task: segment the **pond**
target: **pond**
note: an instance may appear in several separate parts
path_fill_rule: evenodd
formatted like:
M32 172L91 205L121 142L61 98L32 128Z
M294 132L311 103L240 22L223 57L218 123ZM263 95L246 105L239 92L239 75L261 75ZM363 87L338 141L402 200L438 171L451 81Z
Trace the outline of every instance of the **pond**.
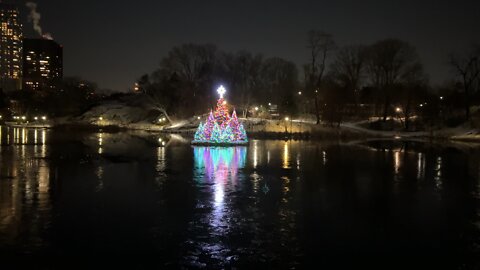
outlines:
M423 268L472 269L480 266L480 149L476 145L414 141L364 141L352 142L253 140L248 147L191 147L189 139L176 135L162 135L140 132L96 133L1 127L0 133L0 267L6 269L16 266L32 266L49 269L117 267L139 269L165 268L247 269L343 268L366 266L373 268Z

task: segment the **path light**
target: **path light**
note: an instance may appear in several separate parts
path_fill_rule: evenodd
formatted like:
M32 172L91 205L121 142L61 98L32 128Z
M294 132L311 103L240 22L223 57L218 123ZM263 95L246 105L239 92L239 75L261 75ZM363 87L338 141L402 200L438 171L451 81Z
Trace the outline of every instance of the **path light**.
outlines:
M396 110L397 113L400 113L401 112L401 108L399 107L397 107Z
M199 120L202 118L199 116L196 118Z
M269 103L267 104L270 106L273 104Z
M302 95L302 92L300 91L299 90L298 95Z
M259 109L259 107L255 107L255 111L258 111Z
M0 119L4 118L2 117L4 116L0 115Z
M418 105L421 107L423 107L423 104Z
M34 120L37 121L38 119L38 117L34 117Z
M444 97L442 96L440 96L440 100L443 100Z
M22 116L22 120L26 120L26 116Z
M97 118L101 121L103 121L103 117L101 117Z
M42 120L45 120L43 121L47 120L47 117L46 116L42 116Z
M289 121L289 117L285 117L285 121Z

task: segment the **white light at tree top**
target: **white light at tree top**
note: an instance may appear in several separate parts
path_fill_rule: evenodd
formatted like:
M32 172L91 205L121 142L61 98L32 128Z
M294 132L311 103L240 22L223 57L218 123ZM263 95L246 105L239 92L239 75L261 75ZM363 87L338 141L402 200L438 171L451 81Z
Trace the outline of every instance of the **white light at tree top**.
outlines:
M217 90L217 91L220 96L220 98L224 98L223 97L226 92L226 89L222 86L220 86Z

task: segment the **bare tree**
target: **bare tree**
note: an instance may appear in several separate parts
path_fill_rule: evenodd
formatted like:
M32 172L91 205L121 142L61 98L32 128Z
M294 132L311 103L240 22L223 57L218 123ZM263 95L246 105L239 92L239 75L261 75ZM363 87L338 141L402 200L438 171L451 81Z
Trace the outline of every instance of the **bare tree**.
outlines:
M475 45L471 51L463 56L457 56L452 54L450 57L450 63L455 73L461 80L463 87L464 95L465 117L467 121L470 119L470 101L471 95L475 88L480 85L480 45Z
M406 77L413 68L420 65L420 59L414 47L403 41L395 39L387 39L385 40L379 41L369 47L368 51L367 72L373 85L377 90L381 98L383 105L383 121L385 122L389 113L392 99L392 93L396 84L404 82Z
M226 72L229 78L232 91L234 95L234 99L241 109L243 117L247 117L249 109L255 100L254 99L261 87L261 71L263 60L263 55L253 55L250 53L245 51L241 51L234 54L226 54L224 59Z
M365 46L359 45L354 46L350 46L342 47L337 53L334 61L331 66L332 77L336 78L337 82L343 87L348 90L354 99L355 105L358 105L359 101L359 89L361 86L364 75L365 66L366 58L366 50Z
M318 94L326 69L328 56L336 47L334 40L332 35L322 31L312 30L308 32L307 39L307 47L310 52L310 63L305 66L306 90L314 94L316 119L318 125L320 122L320 110L318 98Z

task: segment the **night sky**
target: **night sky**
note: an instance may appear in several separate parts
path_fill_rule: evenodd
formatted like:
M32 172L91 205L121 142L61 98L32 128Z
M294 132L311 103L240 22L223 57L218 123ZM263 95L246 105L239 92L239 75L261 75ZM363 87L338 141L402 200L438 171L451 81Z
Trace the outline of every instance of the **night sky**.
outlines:
M450 71L446 63L449 52L456 50L464 50L473 42L480 42L480 1L387 1L383 0L371 1L298 1L227 1L192 0L156 1L135 0L129 1L85 0L37 0L38 10L42 15L42 26L45 32L50 32L57 41L64 45L64 62L66 76L75 75L97 82L100 87L126 91L140 75L151 72L172 46L184 43L214 43L221 49L230 51L243 49L268 56L276 56L291 60L300 65L306 62L308 54L305 43L307 30L316 29L332 33L338 45L357 44L369 44L377 40L391 37L405 40L416 46L433 84L440 83L450 78ZM32 26L27 21L28 10L22 8L25 1L3 1L21 4L24 20L24 29L27 36L33 36Z

